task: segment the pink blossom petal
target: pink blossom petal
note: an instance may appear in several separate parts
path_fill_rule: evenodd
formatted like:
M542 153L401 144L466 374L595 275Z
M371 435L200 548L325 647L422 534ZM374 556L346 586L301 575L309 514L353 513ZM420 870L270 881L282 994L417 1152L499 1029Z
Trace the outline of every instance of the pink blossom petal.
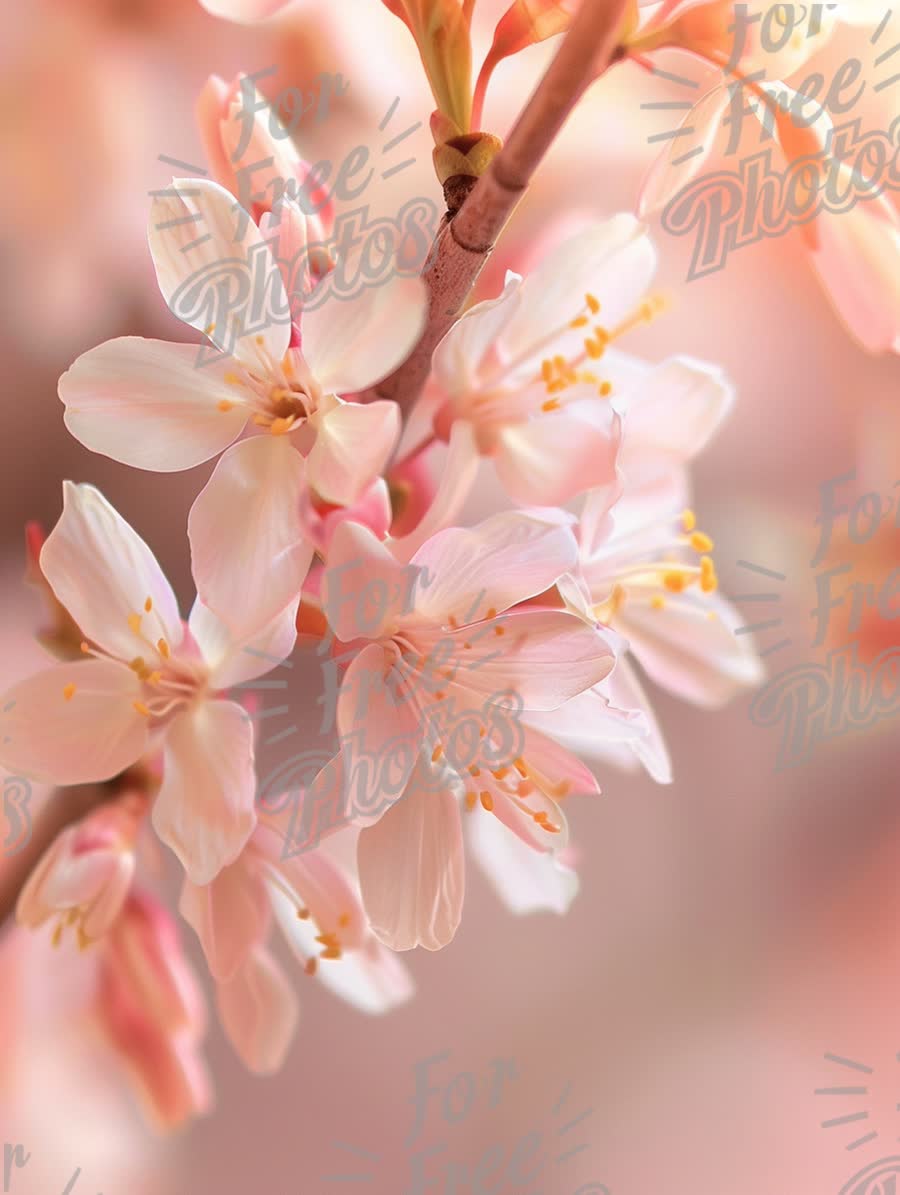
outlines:
M235 861L252 833L256 820L254 805L255 789L253 727L244 709L230 701L207 702L175 717L168 728L165 741L163 784L153 806L153 824L160 838L175 852L193 884L210 884L222 868Z
M741 690L757 685L763 679L763 671L749 636L734 634L742 620L735 610L717 594L696 597L689 593L667 595L663 610L652 609L649 600L631 599L624 603L620 615L620 625L636 658L652 680L681 697L705 708L717 708Z
M270 671L290 655L296 642L296 618L299 601L298 596L266 626L241 638L236 638L232 629L197 599L193 608L188 623L192 637L200 648L209 671L209 683L214 689L223 690L256 678Z
M527 609L505 614L485 625L485 629L502 628L503 635L483 634L476 637L471 628L453 633L460 646L452 658L459 664L450 689L462 688L487 698L511 691L518 695L526 710L551 710L602 680L610 673L615 661L614 648L604 633L571 614L556 610L531 611ZM470 650L463 649L463 638L472 644Z
M730 87L723 84L717 86L702 97L679 123L678 127L691 131L689 135L673 137L666 148L654 161L641 185L638 203L639 216L646 218L661 210L697 176L712 153L724 113L730 102Z
M469 495L477 477L480 459L472 425L468 421L456 420L451 429L447 455L444 461L438 488L427 510L411 532L392 541L391 550L398 560L409 561L430 537L453 524L457 519Z
M305 479L305 462L286 437L255 436L233 446L222 457L208 483L193 504L188 523L194 576L201 599L224 621L235 638L242 638L256 628L262 630L299 595L313 555L312 545L304 538L299 510Z
M148 546L92 485L63 483L64 506L62 515L41 550L40 566L55 594L88 639L125 662L146 654L163 637L171 650L179 646L184 635L174 593Z
M582 348L584 330L568 330L569 321L585 309L585 296L590 293L600 304L598 320L610 330L633 312L652 281L656 266L656 254L645 227L630 214L620 213L605 221L591 225L557 247L523 283L521 304L502 334L499 351L505 359L527 356L538 366L546 351L548 333L558 328L572 340L572 346L563 339L553 338L553 352L568 356L570 347Z
M517 916L539 912L567 913L579 890L579 880L576 872L563 864L553 855L536 851L511 832L495 817L482 815L476 811L475 816L467 819L468 836L470 849L492 887L508 909Z
M270 908L268 894L261 874L242 860L222 869L210 884L201 887L185 880L179 906L180 913L193 928L199 937L210 972L217 981L224 982L231 980L244 963L255 944L264 940L270 923Z
M684 356L676 356L649 370L633 390L628 390L613 402L624 413L624 432L621 465L627 478L638 474L647 455L657 456L674 465L690 460L704 450L733 407L735 399L734 387L719 367Z
M425 728L417 699L399 679L397 671L387 669L392 660L379 644L370 644L355 657L347 670L338 699L337 720L342 747L345 792L348 796L350 817L362 821L378 816L385 807L402 797L416 764L419 751L425 736Z
M199 366L196 346L125 336L101 345L80 356L59 381L59 394L66 407L65 423L72 435L88 448L131 466L165 472L191 468L222 451L239 436L247 420L247 410L223 380L224 366L218 361Z
M434 623L449 623L452 617L460 625L485 618L489 609L499 612L549 589L562 574L573 569L577 560L577 545L572 531L567 526L556 526L517 512L505 512L492 516L472 528L450 527L431 537L416 553L411 562L414 567L423 570L416 587L415 618Z
M343 298L329 291L324 298L314 291L301 323L303 355L318 383L327 393L348 394L359 392L380 381L407 358L417 343L424 327L427 311L427 292L422 279L395 275L382 284L367 287L351 297ZM318 290L331 288L333 282L327 276Z
M611 404L599 400L595 388L585 386L585 397L582 401L574 392L564 408L530 420L506 425L501 432L495 463L499 477L510 496L519 502L550 506L564 504L583 491L614 483L621 433L621 420Z
M217 985L217 1004L221 1023L234 1049L245 1065L255 1074L265 1075L277 1072L283 1064L295 1032L299 1016L299 1006L291 984L273 956L262 947L256 947L232 981Z
M871 352L900 351L900 218L885 196L856 203L850 210L836 212L823 211L814 222L815 241L811 260L829 299L842 321L860 344ZM838 186L842 191L848 185L849 169L843 166Z
M122 664L104 660L85 660L77 663L57 665L19 682L4 694L0 719L0 762L9 772L18 773L53 784L68 785L108 780L138 760L147 748L148 722L133 706L142 689L136 674Z
M307 458L308 483L325 501L344 506L353 504L384 470L398 437L400 425L399 409L394 402L378 401L367 404L338 402L317 421L315 442Z
M322 585L322 608L336 637L345 643L358 638L377 639L389 634L411 602L416 574L414 570L399 564L386 546L381 543L366 526L345 521L336 529L332 541Z
M456 796L448 789L420 789L415 776L402 800L397 801L375 825L361 831L358 844L359 876L363 900L375 936L393 950L408 950L420 945L429 950L440 950L453 939L461 918L465 884L465 861L459 808Z

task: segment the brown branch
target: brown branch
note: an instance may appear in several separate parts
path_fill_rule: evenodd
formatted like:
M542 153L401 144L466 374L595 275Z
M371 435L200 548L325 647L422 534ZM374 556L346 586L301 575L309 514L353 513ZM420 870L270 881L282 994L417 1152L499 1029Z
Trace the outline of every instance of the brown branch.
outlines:
M433 351L460 314L468 296L499 235L566 120L590 82L621 57L619 39L628 0L584 0L560 48L488 170L479 179L455 216L444 223L435 241L425 278L429 293L429 312L425 331L409 358L393 373L366 394L366 398L390 398L408 408L418 396L427 380Z

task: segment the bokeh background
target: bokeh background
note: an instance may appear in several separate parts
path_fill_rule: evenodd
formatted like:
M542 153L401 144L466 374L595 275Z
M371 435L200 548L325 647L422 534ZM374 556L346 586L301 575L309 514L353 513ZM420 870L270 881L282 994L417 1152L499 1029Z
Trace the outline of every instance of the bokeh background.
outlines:
M215 1026L208 1047L218 1095L212 1115L171 1139L148 1131L118 1069L79 1011L91 979L91 958L8 929L0 950L0 1142L32 1154L4 1191L61 1194L77 1169L75 1195L214 1191L220 1194L441 1191L448 1160L472 1166L491 1148L507 1156L530 1131L542 1132L541 1172L525 1190L546 1195L678 1193L836 1195L865 1165L900 1152L900 1078L898 713L819 745L805 763L777 771L778 728L753 724L749 696L711 714L654 693L673 756L675 783L662 788L641 774L604 773L602 797L570 810L580 857L581 891L568 916L511 917L482 873L470 865L466 914L456 941L441 954L408 957L418 991L414 1003L377 1021L353 1012L304 977L301 1029L283 1072L273 1080L248 1077ZM5 428L0 440L3 683L18 679L41 659L29 637L40 620L35 595L20 584L25 520L56 521L64 478L95 483L151 544L186 604L192 596L185 526L188 509L212 467L164 476L134 471L84 451L64 430L56 380L78 354L112 335L182 336L157 292L146 246L147 192L172 178L160 155L203 164L192 104L206 77L277 66L265 89L312 85L319 72L340 72L350 85L325 122L303 121L296 137L306 157L339 160L357 143L381 153L379 122L397 95L406 125L424 121L404 147L416 163L367 195L374 217L420 195L441 203L430 160L429 97L406 30L375 0L300 0L286 17L253 30L215 19L189 0L3 0L0 39L0 256L4 280L0 332ZM900 477L900 364L861 352L831 312L795 232L736 251L719 274L686 283L690 244L656 229L667 314L632 337L627 347L653 361L678 351L721 363L740 391L735 414L696 467L696 510L714 539L725 593L779 592L764 614L783 623L756 634L761 651L788 636L792 644L765 658L771 675L825 656L811 641L819 492L826 478L856 471L840 494L891 493ZM671 86L629 64L599 81L571 120L506 234L481 288L494 294L504 267L529 262L577 223L631 209L666 116L641 104L673 96ZM554 47L536 47L498 70L484 125L502 136ZM900 561L890 525L864 546L836 534L832 561L852 563L854 577L880 583ZM426 1073L435 1088L471 1073L479 1092L471 1108L434 1094L423 1131L410 1142L417 1064L445 1053ZM855 638L868 656L900 642L900 623L870 616L855 633L838 612L829 647ZM816 67L828 74L849 56L873 57L865 32L841 30ZM860 101L866 127L887 129L898 109L899 84ZM503 3L479 0L476 45L483 52ZM412 1155L442 1145L428 1165L432 1186L413 1186ZM488 1081L501 1059L511 1076L492 1107ZM297 681L298 718L307 717L312 668ZM819 1096L816 1089L864 1084L865 1096ZM771 584L736 563L743 559L784 575ZM866 1065L865 1077L825 1058L828 1053ZM823 1129L822 1123L861 1111L869 1117ZM760 603L745 604L747 623L763 620ZM846 1145L873 1130L878 1138L849 1152Z

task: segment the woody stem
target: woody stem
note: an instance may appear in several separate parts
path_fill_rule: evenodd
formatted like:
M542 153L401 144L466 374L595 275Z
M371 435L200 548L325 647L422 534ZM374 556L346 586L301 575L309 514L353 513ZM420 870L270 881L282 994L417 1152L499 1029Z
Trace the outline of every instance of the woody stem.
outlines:
M583 0L557 54L514 125L507 140L453 218L446 220L439 231L424 276L429 294L429 310L425 329L415 349L401 366L363 396L367 399L389 398L408 410L427 381L433 350L458 317L507 220L529 186L532 176L590 82L624 56L619 41L629 0Z

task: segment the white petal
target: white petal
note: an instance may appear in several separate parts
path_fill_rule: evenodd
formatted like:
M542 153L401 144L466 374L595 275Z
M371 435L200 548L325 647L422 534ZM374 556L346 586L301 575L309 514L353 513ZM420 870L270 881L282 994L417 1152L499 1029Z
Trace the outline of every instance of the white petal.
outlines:
M260 631L243 639L236 639L231 629L197 598L189 619L189 628L202 653L210 672L209 681L213 688L221 690L261 676L275 668L292 653L296 640L296 619L299 602L299 596Z
M313 547L304 535L300 517L300 499L305 480L305 461L284 436L255 436L233 446L221 458L209 482L193 504L188 523L194 577L201 600L225 622L236 640L261 631L298 596L312 559Z
M63 514L46 541L40 555L41 568L56 595L87 638L121 660L129 661L153 651L160 637L165 639L170 649L179 647L184 633L174 593L148 546L94 486L67 482L63 484L64 502ZM149 598L152 610L145 609Z
M0 703L0 761L5 769L54 784L70 785L110 779L137 761L147 747L148 720L133 708L142 688L136 674L122 664L104 660L86 660L71 664L61 664L25 679L6 692Z
M522 915L546 911L563 914L568 911L580 887L577 873L557 860L553 854L533 850L496 818L476 811L474 816L467 819L470 848L495 892L513 914Z
M59 381L59 394L66 406L65 423L72 435L88 448L131 466L163 472L190 468L219 453L238 437L246 423L247 412L223 380L224 365L219 361L200 366L196 346L125 336L101 345L80 356Z
M256 820L254 806L255 784L252 724L246 712L234 702L216 701L203 703L191 711L177 715L167 729L164 757L164 779L153 809L153 824L160 838L175 852L193 884L209 884L223 867L235 861L252 833Z
M601 303L597 319L609 330L633 312L651 282L656 266L656 255L645 226L629 214L620 213L608 220L591 226L575 235L549 254L540 267L524 281L520 308L502 333L500 350L507 359L531 353L538 361L545 353L548 334L554 328L568 329L568 322L585 308L585 295L592 294ZM565 340L555 340L552 352L568 355ZM577 330L571 335L580 348L585 332Z
M427 312L427 291L421 278L393 276L388 282L365 289L345 300L330 291L332 283L327 276L305 307L301 327L303 355L320 386L327 392L350 394L363 390L383 379L409 356L422 334Z
M377 401L368 404L339 403L319 420L315 442L307 459L308 480L313 489L328 502L343 506L352 505L384 470L398 437L400 425L399 407L393 402Z

